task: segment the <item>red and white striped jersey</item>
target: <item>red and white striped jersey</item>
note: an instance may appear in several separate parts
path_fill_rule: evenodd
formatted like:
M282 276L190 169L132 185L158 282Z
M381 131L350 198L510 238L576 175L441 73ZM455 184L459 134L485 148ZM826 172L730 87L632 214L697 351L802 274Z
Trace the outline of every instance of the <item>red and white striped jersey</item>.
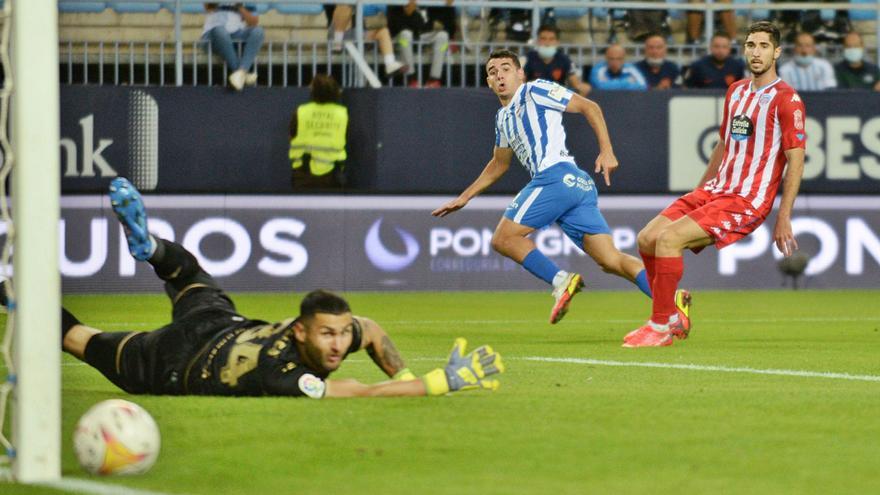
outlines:
M785 151L794 148L805 148L805 107L797 92L778 77L774 82L757 89L751 88L751 79L734 82L728 89L719 134L724 145L721 165L716 176L705 184L704 189L713 194L734 194L744 197L763 217L769 213L778 190L786 163Z

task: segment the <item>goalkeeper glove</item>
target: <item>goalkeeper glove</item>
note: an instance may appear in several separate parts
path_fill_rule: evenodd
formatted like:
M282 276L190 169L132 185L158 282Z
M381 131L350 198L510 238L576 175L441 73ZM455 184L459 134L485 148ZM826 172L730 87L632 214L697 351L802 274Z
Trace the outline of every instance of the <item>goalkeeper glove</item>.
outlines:
M465 349L468 342L463 338L457 338L455 342L448 361L445 367L436 369L426 374L423 378L428 395L439 395L454 391L483 388L495 391L501 385L497 379L485 379L487 377L504 371L504 366L501 360L501 356L493 351L490 346L482 346L465 355Z
M392 378L392 380L397 381L405 381L416 380L417 376L408 368L404 368L396 373Z

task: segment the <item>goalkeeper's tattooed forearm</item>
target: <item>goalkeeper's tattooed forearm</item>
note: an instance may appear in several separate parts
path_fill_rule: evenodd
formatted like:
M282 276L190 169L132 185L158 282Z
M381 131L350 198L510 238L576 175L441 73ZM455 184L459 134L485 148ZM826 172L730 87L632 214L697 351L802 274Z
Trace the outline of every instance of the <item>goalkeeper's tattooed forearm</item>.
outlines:
M388 336L384 335L378 344L367 348L367 352L375 363L390 375L393 375L405 368L404 363L398 351Z
M383 360L390 369L395 373L401 370L405 367L404 363L398 351L389 337L386 334L382 339Z

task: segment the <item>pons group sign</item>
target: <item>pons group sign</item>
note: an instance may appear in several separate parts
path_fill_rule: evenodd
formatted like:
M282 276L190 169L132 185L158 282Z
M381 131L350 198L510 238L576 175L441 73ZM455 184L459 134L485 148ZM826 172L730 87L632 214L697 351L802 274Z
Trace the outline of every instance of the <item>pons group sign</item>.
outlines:
M448 198L439 197L325 196L146 196L152 233L185 245L228 290L306 290L321 287L339 290L540 290L547 289L515 263L491 251L491 234L509 197L477 198L465 209L441 220L430 216L430 211ZM877 287L880 276L880 197L814 197L799 198L792 223L803 252L809 255L806 286L816 288ZM161 291L161 284L146 264L135 262L127 252L125 236L103 196L77 196L62 198L60 264L65 292ZM777 268L780 255L772 244L773 217L750 237L723 250L707 249L699 255L686 254L686 271L683 284L698 289L781 287L783 279ZM636 256L637 231L671 200L671 196L604 197L601 204L617 247ZM555 226L533 234L538 248L563 268L582 272L593 289L631 289L629 283L604 273Z

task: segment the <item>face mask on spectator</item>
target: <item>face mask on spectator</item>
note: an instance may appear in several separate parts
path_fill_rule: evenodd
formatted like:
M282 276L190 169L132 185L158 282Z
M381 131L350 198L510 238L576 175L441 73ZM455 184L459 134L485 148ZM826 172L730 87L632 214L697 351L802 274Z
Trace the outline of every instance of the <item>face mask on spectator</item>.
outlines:
M814 56L808 55L795 55L794 60L797 65L804 66L809 66L813 61Z
M552 46L540 45L537 47L537 51L540 57L544 59L549 59L555 56L557 50L557 46Z
M655 67L659 67L663 64L664 60L664 58L658 58L646 57L646 61L649 66Z
M864 50L860 47L852 47L844 49L844 57L848 62L853 63L858 62L862 60L864 55Z

